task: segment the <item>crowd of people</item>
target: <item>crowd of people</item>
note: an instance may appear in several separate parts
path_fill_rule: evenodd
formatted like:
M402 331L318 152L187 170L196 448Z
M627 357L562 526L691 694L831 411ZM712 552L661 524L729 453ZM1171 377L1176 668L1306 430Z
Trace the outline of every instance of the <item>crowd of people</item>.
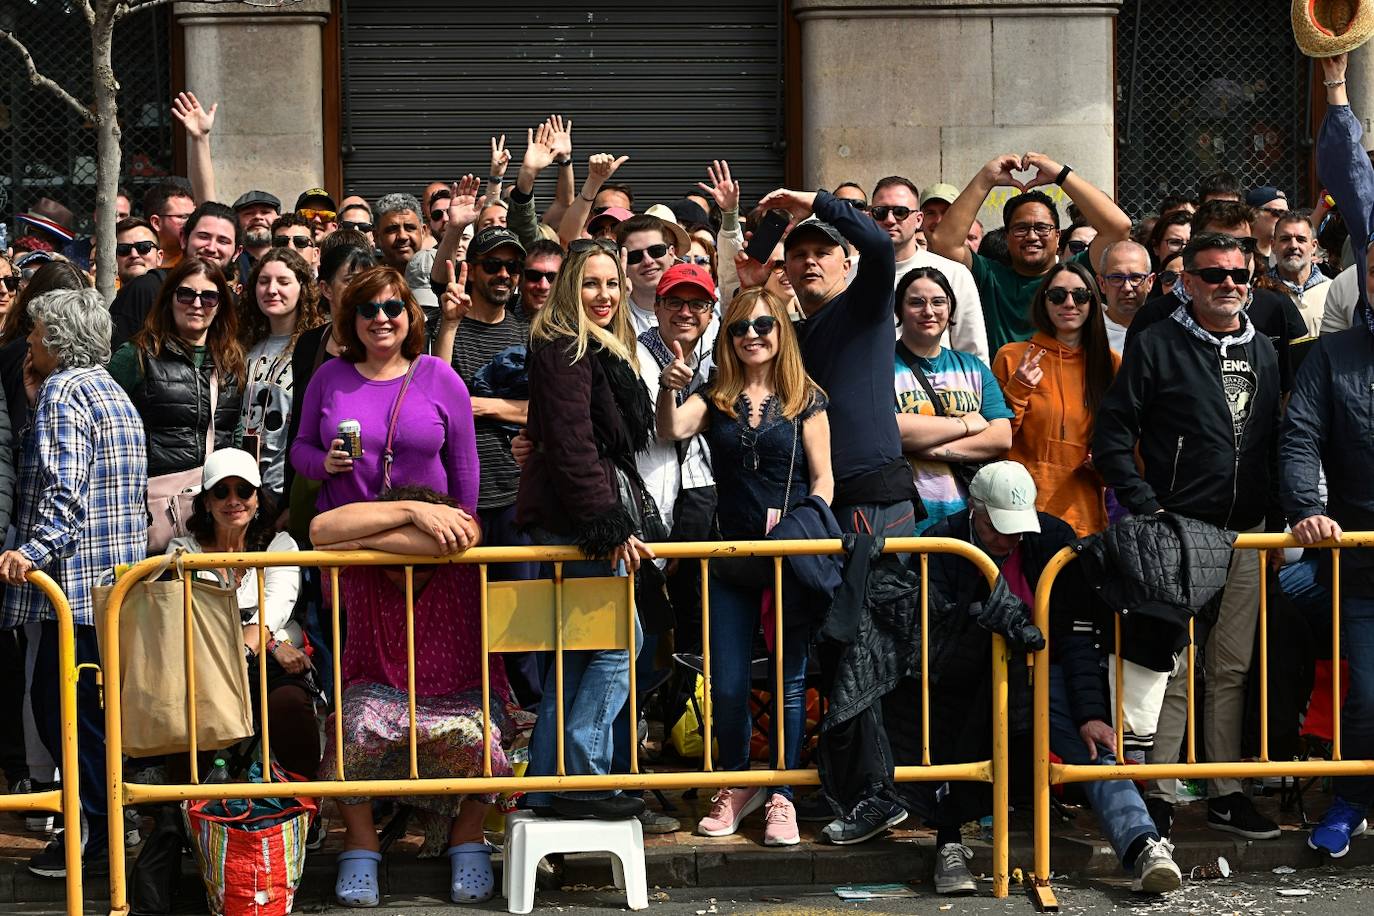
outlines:
M594 153L579 187L570 123L555 115L530 130L512 183L505 137L492 140L489 174L365 200L307 188L290 208L262 189L220 201L209 142L217 111L185 93L172 105L192 144L189 179L164 179L116 224L118 295L107 304L91 288L91 244L70 232L71 212L46 198L22 215L13 253L0 258L0 526L7 526L0 668L21 704L6 704L3 768L11 791L39 790L58 778L57 627L27 572L47 571L67 593L77 624L77 660L98 662L93 591L113 569L165 551L291 551L312 546L441 556L480 545L576 545L587 559L563 565L563 576L634 576L638 610L634 650L565 652L560 718L553 664L533 653L480 658L478 574L471 565L345 570L342 708L328 710L327 590L312 569L273 568L261 595L251 571L233 568L249 665L267 665L272 746L289 771L332 780L336 750L319 717L342 715L350 779L409 776L405 596L414 593L416 715L421 775L481 775L483 729L492 730L492 774L510 774L511 713L534 714L529 774L629 772L629 664L641 686L663 684L664 649L698 650L707 606L718 769L750 766L750 689L756 645L781 645L785 768L802 767L808 683L825 699L816 752L822 790L798 799L788 787L719 789L696 831L722 837L762 809L766 845L797 844L799 820L822 819L827 842L860 844L915 815L936 829L938 892L975 890L960 826L991 811L979 785L896 784L894 766L923 763L925 727L935 764L985 759L991 724L986 659L995 632L1019 655L1051 643L1051 750L1067 763L1116 763L1111 626L1139 605L1112 606L1087 561L1069 567L1053 595L1048 635L1033 626L1029 606L1050 557L1070 542L1099 557L1113 582L1147 580L1153 570L1122 566L1126 541L1221 547L1208 601L1159 601L1128 619L1125 752L1134 762L1177 762L1185 730L1188 626L1195 623L1205 689L1200 750L1211 761L1239 760L1264 570L1253 551L1228 552L1234 532L1290 531L1305 545L1372 528L1374 262L1368 262L1374 171L1344 93L1344 56L1322 61L1329 108L1316 149L1323 190L1316 210L1289 209L1287 191L1213 173L1136 223L1072 166L1039 152L995 156L961 188L896 175L826 191L771 190L752 205L722 160L680 199L645 205L616 174L627 158ZM1136 891L1169 892L1182 881L1169 842L1177 785L1088 782L1086 794ZM1367 557L1346 556L1340 586L1349 689L1342 718L1345 758L1374 758L1374 592ZM495 893L482 825L491 797L414 797L451 862L454 901L482 901ZM654 542L852 537L844 557L792 557L784 564L785 624L772 632L773 563L748 557L712 561L704 595L698 567L655 558ZM103 720L95 685L83 680L79 701L80 772L86 869L100 869L107 798ZM344 798L337 896L346 905L378 905L379 840L369 799ZM634 792L530 792L522 803L544 817L638 819L652 832L680 827ZM1310 844L1336 858L1364 828L1374 782L1344 777ZM1236 779L1214 779L1207 792L1207 825L1256 841L1280 834ZM924 584L911 557L880 550L885 537L952 537L980 547L1002 571L994 589L968 563L936 554ZM1330 600L1327 551L1288 555L1277 581L1296 602ZM914 703L922 642L931 653L930 723ZM44 876L64 874L61 835L30 866ZM976 218L996 188L1013 189L992 231ZM498 580L549 576L537 563L494 567ZM491 663L494 721L482 721L481 668ZM535 180L555 169L556 198L540 208ZM915 610L924 586L932 611L926 633ZM1049 185L1069 200L1064 220Z

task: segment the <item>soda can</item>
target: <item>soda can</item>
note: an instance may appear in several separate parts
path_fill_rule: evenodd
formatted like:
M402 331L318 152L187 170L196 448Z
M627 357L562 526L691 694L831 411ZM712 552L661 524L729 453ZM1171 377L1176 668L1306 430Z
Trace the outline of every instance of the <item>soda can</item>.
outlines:
M343 443L342 449L348 453L350 458L357 459L363 457L363 449L361 441L361 426L358 420L347 419L338 423L337 436Z

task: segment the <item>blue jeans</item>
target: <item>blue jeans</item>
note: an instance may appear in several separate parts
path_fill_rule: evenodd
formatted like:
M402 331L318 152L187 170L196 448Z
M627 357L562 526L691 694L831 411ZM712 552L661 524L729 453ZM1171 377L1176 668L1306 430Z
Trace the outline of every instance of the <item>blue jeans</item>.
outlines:
M564 652L564 764L567 775L605 774L610 773L615 742L612 725L628 699L628 653L622 650L584 650ZM538 719L531 738L528 776L557 774L557 669L550 658L538 711ZM562 570L565 578L613 575L609 562L601 560L564 563ZM573 793L532 792L526 796L525 804L530 807L549 806L554 795L594 799L614 796L618 791L598 790ZM534 542L542 544L570 543L570 539L536 530L532 534ZM637 649L643 644L637 621L635 635ZM623 566L613 574L624 575Z
M1096 812L1101 829L1120 859L1141 836L1159 836L1138 788L1131 780L1100 780L1081 783L1092 809ZM1061 666L1052 665L1050 671L1050 749L1068 765L1092 764L1089 752L1070 714L1070 704ZM1097 764L1115 765L1113 750L1099 746Z
M744 588L725 582L713 572L710 578L710 635L713 736L718 740L721 770L748 770L752 720L749 707L751 666L755 633L759 626L763 588ZM785 767L791 769L798 768L805 721L805 682L809 635L807 623L801 619L800 607L793 604L791 616L785 616L782 638L783 660ZM792 798L791 787L777 787L771 792Z
M1374 758L1374 598L1343 595L1341 610L1341 649L1349 670L1349 689L1341 710L1342 754L1346 760ZM1336 777L1333 781L1335 793L1351 804L1366 810L1374 805L1374 778L1366 776Z

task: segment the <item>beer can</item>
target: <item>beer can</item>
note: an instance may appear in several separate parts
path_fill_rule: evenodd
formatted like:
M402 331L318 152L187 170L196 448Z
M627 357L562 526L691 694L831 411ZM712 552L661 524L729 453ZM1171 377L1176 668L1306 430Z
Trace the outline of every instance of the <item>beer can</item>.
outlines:
M342 440L343 444L342 448L354 459L360 459L363 455L363 449L361 441L361 426L358 420L347 419L340 422L337 429L337 437Z

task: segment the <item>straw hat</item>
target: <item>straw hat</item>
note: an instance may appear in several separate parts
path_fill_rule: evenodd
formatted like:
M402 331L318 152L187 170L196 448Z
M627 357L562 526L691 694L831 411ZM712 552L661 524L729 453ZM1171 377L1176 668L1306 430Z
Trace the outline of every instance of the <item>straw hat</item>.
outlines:
M1309 57L1332 57L1358 48L1374 36L1374 0L1292 0L1291 18L1296 44Z

